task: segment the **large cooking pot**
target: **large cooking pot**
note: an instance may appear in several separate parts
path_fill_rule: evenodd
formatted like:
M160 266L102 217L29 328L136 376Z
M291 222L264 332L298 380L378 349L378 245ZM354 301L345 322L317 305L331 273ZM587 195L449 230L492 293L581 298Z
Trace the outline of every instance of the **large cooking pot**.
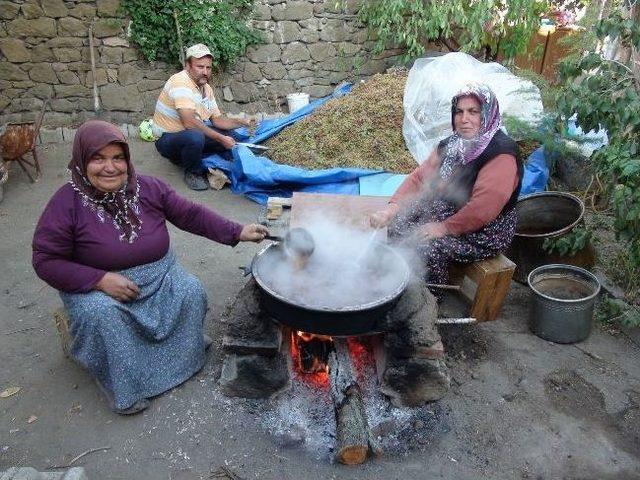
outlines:
M304 268L297 269L280 244L270 244L256 255L251 264L251 271L262 292L263 306L275 320L296 330L316 334L336 336L364 335L378 332L378 323L389 309L393 306L408 284L410 276L410 270L405 260L394 250L386 244L378 243L360 266L343 261L341 265L327 264L326 259L312 255Z
M520 283L526 283L530 272L541 265L552 264L568 264L584 268L591 268L595 261L595 252L590 242L573 255L562 255L556 252L550 253L544 248L545 240L550 239L556 240L571 233L574 229L583 226L585 209L584 203L577 197L565 192L554 192L550 191L531 194L522 197L517 201L516 208L518 218L515 235L511 244L506 253L507 257L516 263L516 267L513 278Z

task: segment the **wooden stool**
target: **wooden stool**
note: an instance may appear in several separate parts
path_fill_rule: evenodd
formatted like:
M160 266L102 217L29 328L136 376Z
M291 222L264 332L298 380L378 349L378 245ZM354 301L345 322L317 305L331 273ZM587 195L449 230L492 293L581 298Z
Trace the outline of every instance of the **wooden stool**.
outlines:
M70 351L71 344L72 338L69 332L69 318L67 313L64 308L60 308L55 310L53 315L56 327L60 338L62 350L65 357L71 358Z
M491 321L497 318L509 288L516 264L501 254L492 258L468 264L454 264L451 273L452 282L460 286L460 293L471 302L470 317L474 317L479 321Z

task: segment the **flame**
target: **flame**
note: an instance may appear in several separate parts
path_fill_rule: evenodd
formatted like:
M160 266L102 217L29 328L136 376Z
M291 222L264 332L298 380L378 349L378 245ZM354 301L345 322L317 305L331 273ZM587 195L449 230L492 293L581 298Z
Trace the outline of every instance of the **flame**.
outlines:
M305 378L318 385L325 385L329 383L328 370L328 365L324 364L319 358L313 358L313 362L310 368L306 370L303 367L301 363L301 354L298 341L302 341L304 343L315 339L323 341L332 341L331 336L318 335L300 331L292 331L291 344L291 351L297 371L303 373Z

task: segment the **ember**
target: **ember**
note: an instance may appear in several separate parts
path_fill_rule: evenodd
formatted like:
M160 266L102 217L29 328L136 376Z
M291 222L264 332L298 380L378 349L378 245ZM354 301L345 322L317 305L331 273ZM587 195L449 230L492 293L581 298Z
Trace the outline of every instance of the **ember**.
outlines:
M299 370L304 373L322 373L326 374L328 370L327 364L328 358L333 346L333 342L331 336L316 335L298 331L292 334L292 345Z

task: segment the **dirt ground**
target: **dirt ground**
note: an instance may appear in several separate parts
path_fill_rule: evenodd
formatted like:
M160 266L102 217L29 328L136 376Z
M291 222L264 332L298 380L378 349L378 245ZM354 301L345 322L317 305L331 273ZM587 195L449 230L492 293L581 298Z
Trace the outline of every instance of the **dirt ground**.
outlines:
M395 479L640 479L640 334L628 331L615 336L595 328L589 339L578 345L555 345L530 334L526 323L530 294L524 286L514 283L500 318L492 323L443 331L452 381L450 392L443 400L418 411L431 416L429 421L409 421L404 430L422 430L421 435L407 435L408 447L402 454L388 452L356 468L332 464L329 456L302 441L287 441L265 428L262 414L272 402L225 398L216 386L221 364L219 317L223 307L237 293L245 281L237 267L247 263L259 247L252 244L233 249L172 229L172 245L181 261L206 284L210 305L205 328L216 340L202 371L183 385L154 400L151 407L141 415L124 417L112 414L88 374L63 356L51 313L62 304L55 291L38 279L31 268L31 237L40 212L51 194L66 180L65 169L71 146L67 144L42 146L43 179L33 186L16 167L6 185L0 211L0 388L21 387L17 394L0 400L0 472L12 466L32 466L41 471L65 464L88 450L102 448L75 461L74 466L84 466L90 479L193 479L226 478L232 473L241 478L280 479L286 478ZM244 223L257 220L259 206L228 191L190 192L183 184L180 172L157 154L152 144L133 142L132 150L138 171L163 177L184 194ZM377 425L379 435L385 435L384 425Z

